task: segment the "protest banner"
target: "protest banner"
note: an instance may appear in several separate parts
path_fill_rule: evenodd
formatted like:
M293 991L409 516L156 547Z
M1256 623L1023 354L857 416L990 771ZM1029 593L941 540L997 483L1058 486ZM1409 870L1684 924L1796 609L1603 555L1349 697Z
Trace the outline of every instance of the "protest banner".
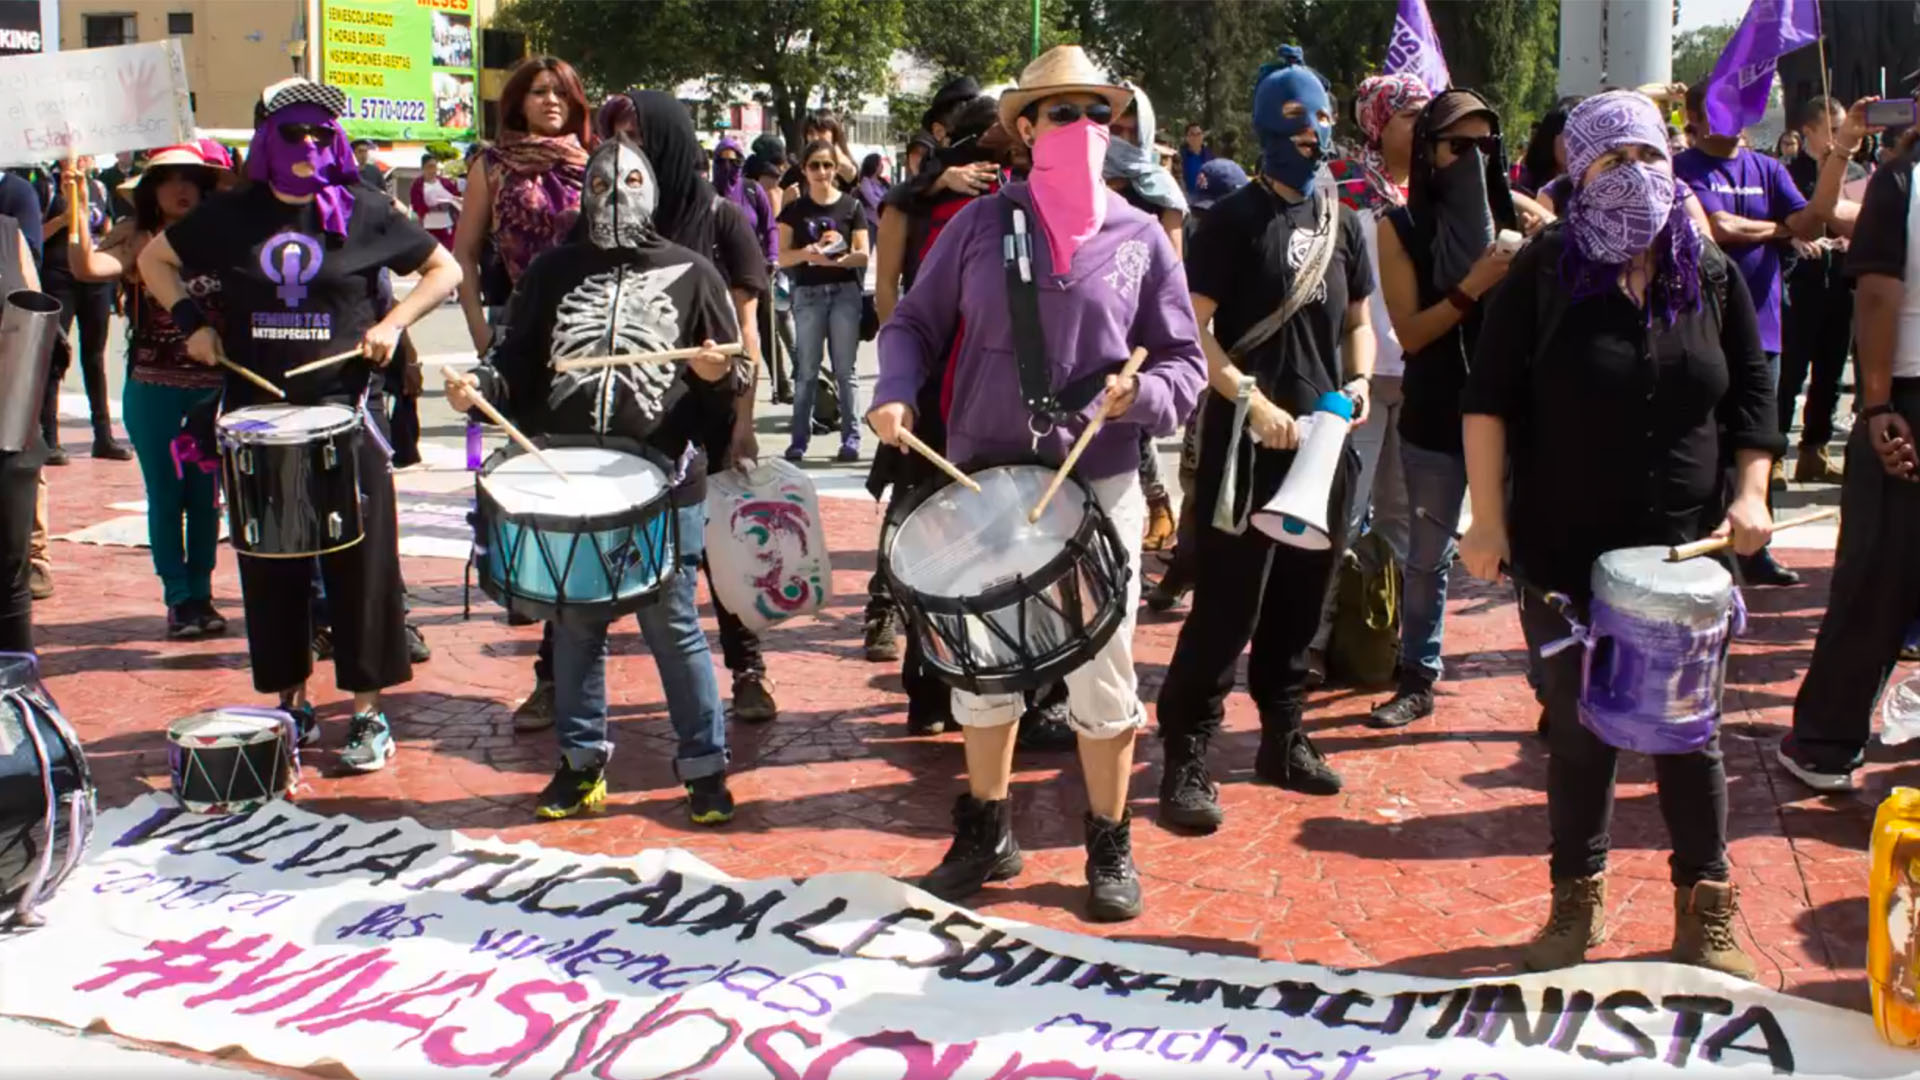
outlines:
M471 0L324 0L321 5L322 81L345 91L350 105L342 123L351 136L391 140L472 140L477 118L476 34Z
M0 167L39 164L76 155L104 156L180 143L192 138L194 126L183 56L177 39L156 42L0 58Z
M1571 1077L1913 1077L1920 1057L1882 1044L1869 1018L1702 970L1659 963L1601 964L1539 975L1455 982L1200 954L1035 928L967 913L890 879L864 874L750 881L729 878L680 850L653 850L622 859L465 838L404 821L367 823L275 803L246 816L199 818L155 794L101 817L86 861L45 909L47 927L0 943L0 1011L211 1051L237 1047L263 1061L301 1068L336 1062L357 1077L712 1078L759 1080L1132 1080L1245 1076L1271 1080L1512 1080Z

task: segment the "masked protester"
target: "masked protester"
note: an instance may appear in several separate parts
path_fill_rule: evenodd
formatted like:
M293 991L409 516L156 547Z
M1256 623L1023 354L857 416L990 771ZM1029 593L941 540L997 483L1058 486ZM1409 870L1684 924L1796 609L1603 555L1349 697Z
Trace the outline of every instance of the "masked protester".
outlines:
M1368 723L1380 728L1399 728L1433 713L1435 685L1442 674L1441 654L1447 580L1466 483L1459 402L1480 324L1478 308L1482 298L1505 277L1513 252L1494 249L1495 232L1517 225L1499 135L1499 118L1483 98L1469 90L1449 90L1430 101L1414 124L1408 204L1389 212L1378 238L1380 286L1406 363L1399 423L1400 457L1408 505L1418 510L1411 521L1405 573L1399 686L1393 698L1373 711Z
M1123 537L1141 535L1146 509L1138 478L1140 431L1168 436L1190 412L1204 376L1182 269L1160 225L1105 186L1101 174L1112 119L1128 105L1129 92L1110 83L1077 46L1060 46L1037 58L999 102L1000 125L1033 148L1032 180L975 200L956 215L921 264L912 287L879 334L880 375L869 420L882 440L898 445L902 430L918 426L921 392L950 349L953 392L946 420L948 457L976 466L1033 460L1061 462L1104 385L1107 420L1075 467ZM1127 792L1136 732L1144 720L1130 648L1141 575L1137 548L1127 544L1128 569L1118 629L1096 655L1065 677L1090 806L1085 818L1089 919L1130 920L1142 911L1141 887L1132 859ZM944 900L959 901L1022 870L1009 792L1015 726L1025 706L1020 696L954 692L951 711L965 733L968 791L955 801L955 840L940 865L919 884ZM1038 220L1031 237L1031 280L1037 291L1038 333L1016 336L1003 244L1020 223ZM1030 380L1044 379L1071 411L1036 416L1022 406L1022 362ZM1115 373L1136 346L1149 354L1137 377L1122 379Z
M724 777L728 759L725 719L707 641L694 602L705 532L706 433L730 425L736 395L751 375L746 363L733 364L712 348L714 340L735 340L736 323L726 286L706 257L665 240L654 226L660 192L652 166L634 143L623 138L603 143L588 160L581 211L585 226L571 241L536 258L517 285L502 332L483 364L466 376L448 374L448 402L465 410L479 393L529 435L568 437L646 456L676 480L672 493L680 561L658 601L637 613L638 626L660 672L678 745L674 768L688 795L690 816L696 824L717 825L730 820L735 806ZM535 808L541 819L560 819L603 808L606 798L605 766L613 750L607 728L608 624L571 619L552 624L556 732L562 760ZM707 345L682 368L638 364L561 373L553 363L569 358L653 351Z
M1561 592L1584 621L1595 560L1611 549L1693 542L1727 522L1739 553L1764 546L1772 529L1765 502L1769 463L1780 448L1769 368L1746 284L1725 255L1700 237L1678 192L1662 119L1650 99L1620 90L1589 98L1571 112L1565 129L1573 188L1564 225L1550 227L1520 252L1486 308L1462 402L1464 448L1473 516L1460 553L1471 574L1495 581L1507 567L1522 585L1520 616L1547 715L1551 912L1522 958L1531 971L1574 966L1605 936L1605 881L1617 751L1581 724L1582 650L1546 648L1566 641L1570 624L1545 598ZM1675 913L1673 959L1752 979L1756 968L1733 937L1740 920L1728 864L1726 779L1717 737L1696 751L1654 756L1660 808L1670 833Z
M1351 446L1344 448L1327 498L1332 547L1319 551L1279 544L1247 525L1247 514L1270 501L1292 466L1298 439L1294 418L1308 415L1324 395L1343 391L1357 403L1354 420L1365 421L1375 346L1367 301L1375 285L1358 216L1343 206L1327 168L1335 106L1322 79L1293 47L1284 47L1279 62L1263 68L1253 94L1253 121L1262 148L1261 177L1215 206L1197 232L1187 265L1212 387L1202 413L1196 503L1212 522L1198 528L1194 596L1159 699L1158 716L1168 754L1159 797L1162 824L1209 832L1224 819L1204 756L1218 731L1240 654L1252 643L1248 686L1259 712L1262 735L1254 766L1258 778L1303 794L1330 795L1340 791L1341 781L1301 728L1311 645L1337 552L1343 549L1347 506L1360 463Z
M358 458L363 536L358 544L317 557L331 613L337 686L353 694L354 710L341 760L351 770L376 771L395 754L388 719L380 709L379 692L411 679L385 408L375 373L394 359L403 330L450 295L462 277L453 256L387 199L362 188L346 137L338 122L348 103L339 89L296 78L267 87L256 110L257 127L246 159L251 186L213 194L146 244L135 263L146 288L183 335L189 357L210 366L221 356L284 388L290 405L337 404L359 409L364 423L349 449ZM316 742L319 730L307 695L313 628L308 601L314 561L241 555L238 560L254 686L292 712L301 744ZM183 276L218 274L225 321L217 334L183 282ZM380 315L376 284L382 270L422 275L414 290ZM222 392L223 409L274 403L265 392L229 371ZM289 379L286 370L357 346L360 358Z

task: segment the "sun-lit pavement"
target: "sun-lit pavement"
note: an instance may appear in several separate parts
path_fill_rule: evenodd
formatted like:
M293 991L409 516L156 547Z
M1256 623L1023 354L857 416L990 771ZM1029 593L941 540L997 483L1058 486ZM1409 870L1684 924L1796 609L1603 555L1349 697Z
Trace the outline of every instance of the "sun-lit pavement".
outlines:
M1136 855L1147 885L1147 914L1129 925L1098 927L1080 923L1082 793L1069 755L1023 754L1013 796L1028 867L1022 878L982 894L977 906L1000 916L1191 949L1342 966L1454 975L1507 971L1546 909L1544 751L1533 735L1537 708L1524 681L1521 639L1508 593L1455 577L1447 630L1448 673L1436 717L1398 733L1373 732L1360 721L1382 694L1336 690L1316 697L1308 727L1347 780L1343 796L1314 800L1250 782L1257 721L1244 695L1236 694L1213 758L1229 820L1213 837L1180 838L1152 824L1159 746L1146 738L1135 783ZM765 727L732 725L733 783L742 810L726 829L690 827L670 767L672 740L658 680L630 621L616 634L609 678L616 743L608 813L587 821L535 824L530 803L556 761L551 734L514 735L508 712L529 687L538 628L511 628L476 588L471 619L462 618L462 561L408 557L405 579L435 657L387 698L401 752L384 773L344 776L332 766L348 709L323 666L315 682L328 747L310 755L303 806L372 819L409 815L427 824L599 853L681 845L725 871L749 877L863 869L904 876L930 868L943 852L962 761L958 737L908 738L896 669L863 660L859 633L879 508L857 489L861 469L813 463L835 566L836 600L822 618L771 630L764 639L783 714ZM1831 533L1787 537L1780 556L1807 576L1804 586L1749 594L1750 627L1728 670L1726 749L1733 862L1750 938L1767 984L1850 1007L1865 1008L1866 846L1873 807L1893 784L1920 778L1905 754L1875 749L1859 796L1814 799L1771 761L1825 602ZM84 737L106 805L167 784L164 728L171 719L211 706L258 701L249 684L232 552L222 551L215 599L237 624L225 639L166 644L159 593L145 549L55 541L57 592L35 612L49 687ZM1613 838L1612 937L1595 958L1664 956L1673 926L1663 830L1647 761L1624 762ZM136 466L86 458L84 425L75 412L64 429L73 464L49 471L56 535L120 516L143 496ZM401 474L402 492L459 493L460 425L436 396L422 410L435 458L449 464ZM1180 624L1143 612L1136 645L1143 699L1153 702ZM465 337L454 310L432 314L419 337L423 354L455 353ZM784 419L761 418L765 450L784 448ZM1792 506L1837 496L1829 487L1786 496Z

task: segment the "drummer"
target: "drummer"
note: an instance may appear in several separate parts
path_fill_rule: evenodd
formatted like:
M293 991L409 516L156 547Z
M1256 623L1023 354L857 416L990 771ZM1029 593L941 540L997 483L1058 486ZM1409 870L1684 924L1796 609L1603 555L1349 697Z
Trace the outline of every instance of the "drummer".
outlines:
M1130 645L1140 580L1138 544L1147 513L1138 475L1141 431L1167 436L1189 415L1205 378L1183 269L1159 223L1106 187L1100 174L1111 119L1124 111L1132 95L1109 82L1077 46L1060 46L1035 59L999 104L1001 124L1034 150L1031 183L1011 185L966 206L949 223L878 339L880 369L870 421L881 440L898 445L914 421L917 395L963 323L967 329L950 361L953 395L946 421L949 455L972 467L1032 460L1059 462L1096 408L1110 417L1075 469L1109 514L1128 554L1128 583L1119 628L1096 656L1065 677L1090 807L1085 817L1089 919L1122 920L1139 916L1143 900L1132 858L1127 799L1136 732L1143 721ZM942 899L957 901L1020 872L1022 855L1012 834L1009 777L1021 696L954 692L953 715L964 730L969 790L955 802L955 839L941 864L919 884ZM1003 247L1009 205L1033 223L1031 271L1038 290L1039 338L1018 339L1013 327ZM1061 400L1067 421L1057 425L1025 408L1018 357L1025 357ZM1114 374L1135 347L1148 349L1148 360L1134 379Z
M147 288L185 334L188 356L210 366L224 357L283 388L291 405L335 404L357 407L369 426L357 440L363 537L359 544L318 557L332 611L336 682L353 696L353 714L341 760L350 770L377 771L395 754L390 725L380 706L379 691L412 678L404 626L394 489L384 442L385 406L380 394L367 394L371 370L390 361L402 331L452 293L462 276L453 258L388 199L356 196L357 172L339 120L348 103L339 89L296 77L267 87L256 109L257 127L246 159L251 185L214 194L143 247L136 264ZM301 744L315 742L319 730L306 688L313 662L309 607L311 561L243 556L238 560L254 686L292 712ZM218 274L226 316L224 334L217 334L183 285L183 274ZM382 269L421 276L415 288L383 317L374 317L376 278ZM222 396L225 411L276 402L268 393L229 371ZM288 379L287 369L358 346L359 358Z
M1523 955L1531 971L1574 966L1605 934L1605 882L1617 752L1582 725L1578 714L1582 662L1577 648L1542 657L1541 647L1569 637L1569 623L1546 602L1545 592L1562 592L1584 611L1595 561L1610 549L1688 542L1731 527L1734 550L1745 555L1766 545L1773 527L1765 503L1770 461L1782 450L1768 365L1747 286L1722 252L1701 238L1676 190L1663 119L1649 98L1617 90L1589 98L1570 114L1565 131L1573 189L1564 224L1550 227L1519 254L1487 311L1463 398L1463 434L1472 516L1460 553L1470 573L1495 581L1507 563L1521 584L1521 625L1541 676L1550 754L1547 775L1552 901L1548 922ZM1698 751L1654 757L1660 805L1674 847L1670 860L1676 918L1672 959L1751 979L1757 969L1732 935L1738 921L1737 892L1728 882L1726 779L1717 738Z
M637 613L640 631L659 670L678 744L674 770L687 791L692 822L713 826L730 821L735 806L726 782L727 730L709 647L697 613L695 593L704 551L706 462L701 442L709 432L730 430L735 397L751 384L751 366L711 350L714 340L737 340L737 325L727 285L704 256L665 240L652 223L660 192L651 165L636 145L624 137L604 141L589 157L577 237L536 257L517 283L504 324L483 364L464 376L446 372L447 396L454 409L471 410L477 392L529 435L602 435L642 441L680 469L671 497L677 521L679 567L659 600ZM560 819L603 809L607 793L605 769L613 748L607 731L606 666L609 626L581 621L577 614L552 622L556 732L562 759L535 807L540 819ZM556 374L552 360L703 346L682 370L645 363Z

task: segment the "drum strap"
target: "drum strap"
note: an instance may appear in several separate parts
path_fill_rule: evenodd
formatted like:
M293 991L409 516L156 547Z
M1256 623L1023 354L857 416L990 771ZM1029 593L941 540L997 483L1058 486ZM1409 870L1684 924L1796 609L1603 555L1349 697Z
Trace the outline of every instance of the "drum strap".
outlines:
M1229 428L1227 452L1212 518L1213 527L1236 537L1245 533L1253 507L1252 482L1245 505L1236 510L1235 505L1241 461L1241 450L1251 399L1256 383L1252 376L1241 375L1234 400L1234 416ZM1247 470L1251 481L1253 440L1247 439L1246 444L1248 452Z
M1015 354L1023 401L1031 413L1030 426L1037 436L1050 431L1059 421L1083 411L1104 388L1106 377L1123 366L1120 361L1072 382L1057 391L1053 388L1040 316L1038 287L1034 273L1033 247L1027 211L1002 194L998 197L1003 225L1003 259Z

